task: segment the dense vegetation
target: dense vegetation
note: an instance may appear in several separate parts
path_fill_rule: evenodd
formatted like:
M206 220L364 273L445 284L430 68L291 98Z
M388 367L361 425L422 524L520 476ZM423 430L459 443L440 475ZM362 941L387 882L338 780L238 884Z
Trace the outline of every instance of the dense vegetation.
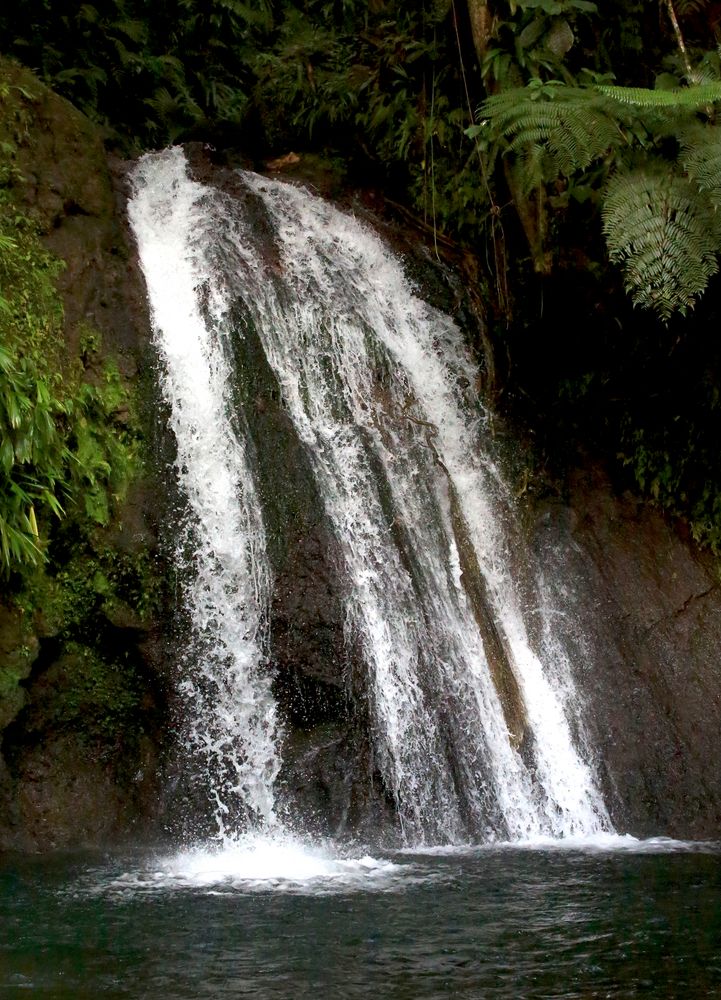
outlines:
M555 458L570 442L599 450L632 474L637 487L670 511L688 518L695 536L718 551L721 547L721 473L714 453L721 426L718 385L721 360L716 343L721 182L721 67L717 45L721 6L709 0L609 1L601 5L584 0L427 0L416 6L393 0L168 0L96 0L95 4L59 5L51 0L19 0L0 14L0 33L7 51L32 68L103 127L107 145L128 152L196 137L265 159L293 150L341 158L350 179L373 184L426 228L438 251L453 245L479 275L496 341L506 345L508 360L502 406L537 429L539 452ZM35 505L64 502L53 484L69 489L60 441L47 445L48 467L32 466L37 493L15 494L15 523L33 546ZM67 404L48 403L48 426L68 427ZM8 385L23 374L9 355L1 374ZM4 230L3 260L19 253L12 230Z
M113 366L108 364L92 385L86 378L82 359L69 359L64 341L62 304L55 282L63 264L43 247L37 223L18 196L26 180L16 163L17 143L29 126L28 108L35 96L21 84L1 80L0 138L4 159L0 173L0 471L0 574L25 573L45 561L48 536L53 526L70 507L87 527L109 523L111 502L124 491L135 451L131 433L118 433L111 416L125 401L125 391ZM97 347L97 335L88 328L81 344L81 355L87 359Z

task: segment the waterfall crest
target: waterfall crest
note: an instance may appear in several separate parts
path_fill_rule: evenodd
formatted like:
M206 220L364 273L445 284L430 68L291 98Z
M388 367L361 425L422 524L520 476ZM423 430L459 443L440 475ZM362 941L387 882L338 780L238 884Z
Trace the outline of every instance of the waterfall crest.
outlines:
M543 641L534 648L523 617L526 613L511 574L512 504L488 441L487 417L475 393L476 368L455 323L419 299L394 255L371 229L304 190L249 173L240 175L248 196L269 222L259 236L241 202L191 180L181 151L172 150L142 159L135 175L136 192L130 210L148 284L165 393L178 446L178 472L193 520L179 553L194 574L185 599L193 627L197 677L184 682L192 709L195 748L207 761L218 809L228 808L228 794L239 794L252 814L267 822L272 818L279 730L267 672L265 615L271 584L252 461L263 461L261 441L249 448L243 416L230 407L228 329L242 337L244 324L252 324L307 456L344 561L347 640L361 650L367 678L376 759L407 842L412 844L591 834L611 826L574 730L578 713L570 665L547 625L549 612L541 599L532 611L541 618Z

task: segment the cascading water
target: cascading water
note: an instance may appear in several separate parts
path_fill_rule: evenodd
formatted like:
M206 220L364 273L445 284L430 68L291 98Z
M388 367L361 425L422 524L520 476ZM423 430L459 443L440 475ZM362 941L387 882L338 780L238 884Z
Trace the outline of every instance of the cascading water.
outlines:
M242 435L229 405L229 374L223 327L225 304L223 289L207 279L206 249L213 237L206 190L188 178L183 153L177 149L160 157L143 159L134 175L135 195L128 206L148 289L155 340L161 363L161 384L177 446L177 472L188 506L188 523L176 546L176 558L187 579L185 603L193 631L181 691L188 704L188 741L212 802L221 838L234 830L239 806L255 824L274 824L273 784L279 770L277 717L266 660L266 611L271 585L262 519Z
M131 217L146 274L171 421L178 443L178 470L192 511L193 581L186 596L196 639L198 679L185 682L193 709L193 746L205 756L219 809L229 808L228 795L240 795L252 815L272 819L278 730L266 667L263 625L270 584L262 525L241 414L231 413L227 340L231 322L252 324L307 455L344 561L348 636L361 651L367 673L376 757L408 843L580 835L611 829L605 808L571 734L571 717L577 711L569 664L547 628L542 629L543 664L529 639L511 572L510 500L487 445L486 417L474 395L475 369L455 323L417 298L397 260L370 229L303 190L244 172L242 182L270 220L274 243L271 258L237 200L190 180L182 151L172 150L143 159L136 172Z

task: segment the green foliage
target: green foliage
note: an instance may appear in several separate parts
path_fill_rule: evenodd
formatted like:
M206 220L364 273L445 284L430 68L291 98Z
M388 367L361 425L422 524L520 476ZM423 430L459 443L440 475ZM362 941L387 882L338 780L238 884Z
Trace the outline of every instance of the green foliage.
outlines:
M57 516L62 513L63 489L70 454L61 429L66 409L54 390L47 348L61 333L62 312L53 283L59 265L44 252L26 219L15 211L6 198L3 225L14 224L12 238L6 230L0 243L0 290L4 304L0 316L0 542L0 565L7 570L23 564L34 564L43 557L37 522L44 512Z
M626 286L636 304L652 309L666 321L676 309L683 314L692 307L718 269L718 254L721 249L721 226L709 201L684 178L667 169L652 169L646 166L631 171L621 171L613 175L608 184L602 210L603 226L611 260L624 266Z
M719 431L720 405L718 386L706 384L698 387L696 398L687 404L670 398L665 420L657 423L647 415L627 416L620 429L620 448L618 457L631 472L639 490L658 506L673 516L685 519L695 541L721 557L721 484L719 480L716 443Z
M107 524L113 503L120 499L133 469L137 447L134 434L114 423L114 413L125 404L125 393L115 368L106 368L101 385L84 383L80 369L69 369L63 354L63 312L54 282L61 265L43 248L30 220L4 195L4 215L0 227L0 431L0 573L35 565L44 559L45 542L53 521L80 504L90 523Z
M25 575L15 598L17 604L31 619L34 614L40 618L39 626L42 633L60 636L65 641L95 641L108 623L132 629L141 628L161 609L164 585L154 555L147 546L127 548L117 544L117 521L103 527L68 517L59 525L49 545L46 563Z
M507 89L487 99L479 109L481 124L468 129L467 134L472 138L481 137L504 153L519 154L524 166L524 188L529 192L543 182L553 180L560 175L567 177L628 144L629 139L623 128L624 123L609 100L592 88L569 87L557 81L546 83L535 79L527 87Z
M128 393L115 366L109 362L103 373L103 381L99 386L80 382L65 407L70 421L68 438L71 455L70 472L71 490L76 506L81 503L85 517L93 524L104 526L110 522L113 506L123 501L130 482L137 471L139 438L134 428L115 420L116 413L126 413L129 402Z
M127 734L138 735L137 716L140 712L143 693L142 679L130 663L103 657L98 651L82 643L68 642L61 658L46 675L44 687L31 698L25 721L26 730L32 733L50 729L54 732L71 732L85 743L107 747L117 746L127 739Z
M521 195L560 178L587 171L595 161L604 161L595 178L596 191L601 193L603 229L611 262L623 265L626 286L635 304L652 309L666 322L675 310L683 314L694 304L718 269L721 233L715 210L721 197L721 142L718 128L703 121L713 103L721 100L721 84L711 83L659 91L596 84L582 88L535 80L525 87L509 89L486 100L479 110L482 123L467 131L473 137L481 136L494 154L513 157L520 161ZM666 145L671 137L678 151L679 165L670 164Z
M272 30L271 5L264 0L205 0L203 4L189 0L175 0L152 7L143 0L98 0L93 4L81 4L72 10L47 0L24 0L0 15L0 37L6 39L6 50L40 72L42 79L68 98L123 143L132 145L138 141L163 144L227 122L236 125L245 108L250 80L248 45L252 39Z
M713 209L714 215L721 205L721 126L696 125L681 132L680 138L681 149L679 159L681 168L691 184L696 186L705 196Z
M597 5L583 0L537 0L520 0L494 7L498 14L495 19L491 42L483 56L481 70L488 89L492 93L518 86L525 80L536 78L560 78L570 83L574 77L567 62L584 25L598 10Z
M703 110L715 102L721 101L721 83L711 82L683 87L675 87L671 89L654 89L600 85L596 89L602 94L620 103L646 109L669 109L675 112L690 112Z
M35 371L22 360L19 367L4 350L0 349L0 433L2 437L0 448L0 561L6 569L27 563L35 564L42 558L36 513L43 506L56 515L61 516L62 508L57 495L69 454L54 423L63 411L59 402L51 395L46 381L36 377Z

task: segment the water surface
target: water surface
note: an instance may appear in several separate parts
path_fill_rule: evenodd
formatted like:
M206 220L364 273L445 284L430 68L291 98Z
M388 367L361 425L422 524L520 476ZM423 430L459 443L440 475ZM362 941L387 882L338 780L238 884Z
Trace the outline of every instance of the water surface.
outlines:
M0 871L0 996L89 999L100 996L142 998L250 997L257 998L475 998L700 998L721 996L721 857L716 848L618 840L612 850L607 843L559 850L550 845L374 855L356 850L345 856L315 848L245 845L219 856L199 850L172 858L150 853L121 856L75 855L30 860L5 858Z

